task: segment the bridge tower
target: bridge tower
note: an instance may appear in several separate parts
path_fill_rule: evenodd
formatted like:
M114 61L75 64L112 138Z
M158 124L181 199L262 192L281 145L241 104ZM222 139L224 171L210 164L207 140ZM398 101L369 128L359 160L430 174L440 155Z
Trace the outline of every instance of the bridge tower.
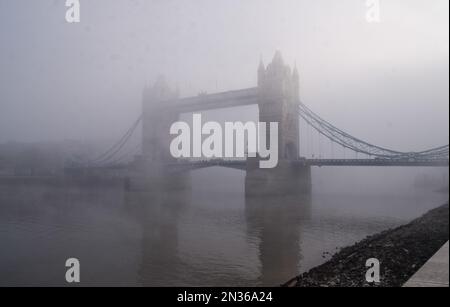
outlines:
M299 159L300 140L299 133L299 118L298 114L299 104L299 74L295 66L293 70L285 64L279 51L277 51L271 63L265 67L261 60L258 70L258 94L259 122L278 122L278 151L279 163L275 169L258 169L258 159L249 158L247 165L246 184L246 195L251 196L281 195L300 191L309 192L311 188L311 171L309 166L294 166L292 161ZM268 132L266 144L270 144L270 136Z
M178 120L178 115L173 108L168 107L167 104L171 100L178 98L178 91L171 89L167 84L164 77L160 76L154 84L153 86L145 87L143 95L143 134L142 132L143 155L146 163L163 163L168 161L172 158L168 149L170 145L170 139L167 132L168 132L172 123Z
M147 190L153 188L157 190L168 187L172 189L183 190L189 187L189 181L186 175L173 176L166 171L166 165L174 161L169 151L171 139L169 133L171 125L178 120L179 116L177 109L169 106L173 101L178 99L178 91L170 88L164 79L161 75L153 85L144 89L143 98L142 140L143 156L141 168L144 175L144 185Z
M277 51L272 61L266 68L261 60L258 70L259 114L260 122L279 122L278 138L279 142L279 159L286 160L296 160L299 156L299 122L298 118L299 96L299 76L296 66L293 71L289 66L285 65L280 52Z
M143 94L142 142L143 154L143 159L141 167L144 177L143 181L145 189L155 189L155 191L170 188L171 191L177 190L184 191L190 188L189 174L178 174L175 176L167 172L166 165L176 160L171 155L169 150L171 139L169 133L171 125L175 122L179 120L179 113L177 108L171 105L179 98L178 90L170 88L164 78L160 76L153 85L145 88Z

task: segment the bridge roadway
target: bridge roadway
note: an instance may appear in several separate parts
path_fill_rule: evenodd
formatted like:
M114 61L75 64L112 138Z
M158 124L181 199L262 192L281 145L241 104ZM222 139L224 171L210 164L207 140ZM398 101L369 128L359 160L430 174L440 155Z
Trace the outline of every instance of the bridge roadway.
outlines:
M401 167L449 167L449 160L426 160L422 161L412 160L402 160L380 159L298 159L291 162L293 166L316 166L320 167L325 166L378 166ZM200 160L196 161L182 160L168 164L168 167L177 170L184 169L188 170L218 166L243 170L245 170L247 165L246 160L233 160L213 159L211 160Z
M307 159L304 164L312 166L377 166L388 166L411 167L449 167L449 160L409 160L387 159ZM302 163L302 161L296 161L293 163Z
M449 167L449 160L412 161L402 160L378 159L299 159L291 161L293 166L314 166L318 167L331 166L374 166L397 167ZM217 166L242 170L247 170L247 162L245 159L237 160L211 159L213 160L180 160L165 164L169 170L174 170L174 171L199 169ZM94 166L67 168L68 169L115 169L119 170L128 168L128 164L116 164L118 165L98 166Z

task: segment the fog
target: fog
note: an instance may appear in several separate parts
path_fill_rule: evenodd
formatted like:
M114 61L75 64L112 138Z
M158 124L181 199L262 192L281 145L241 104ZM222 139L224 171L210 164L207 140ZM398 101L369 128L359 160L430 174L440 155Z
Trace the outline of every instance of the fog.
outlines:
M31 1L18 0L0 2L0 142L15 141L27 142L72 139L81 140L118 139L140 112L143 88L163 73L171 86L179 88L181 96L196 95L201 92L211 93L256 86L256 68L261 58L267 64L277 49L282 52L285 62L300 69L301 100L323 117L345 131L376 144L404 151L425 149L448 143L449 98L448 87L448 35L448 0L425 0L381 1L381 23L368 23L365 19L367 8L363 0L275 1L146 1L109 1L105 0L81 1L81 23L66 23L64 1L51 0ZM253 112L247 112L249 118L254 118Z
M277 120L277 111L283 114L278 167L269 170L254 168L254 161L174 161L165 150L164 127L177 116L152 104L151 87L162 76L181 98L256 87L260 62L267 66L280 50L285 64L298 69L301 101L331 124L366 142L401 152L421 151L449 144L449 0L380 0L380 22L368 22L366 0L81 0L81 23L67 23L65 0L0 0L0 241L4 252L0 253L0 285L68 285L65 260L74 256L82 261L82 285L276 286L326 261L332 254L371 235L406 224L448 200L448 161L431 159L432 154L405 156L390 151L389 157L374 154L367 160L350 160L367 156L343 149L300 121L298 136L296 122L297 75L288 71L282 62L260 71L260 93L253 89L233 93L239 102L260 103L202 112L202 121L260 121L259 117ZM261 101L282 88L287 94L277 107ZM281 87L270 87L279 72L283 74ZM191 112L202 99L175 111ZM137 128L130 142L125 133L134 123ZM192 113L181 113L179 119L191 122ZM205 101L215 107L222 102L213 97ZM355 166L370 162L378 167ZM298 160L296 136L300 139ZM326 158L335 158L326 168ZM357 150L368 145L359 141Z

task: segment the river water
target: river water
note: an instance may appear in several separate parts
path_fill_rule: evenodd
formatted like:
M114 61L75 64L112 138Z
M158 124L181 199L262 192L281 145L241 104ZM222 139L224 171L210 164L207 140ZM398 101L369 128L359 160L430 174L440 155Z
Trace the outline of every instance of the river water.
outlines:
M187 191L174 190L154 192L137 191L127 192L117 187L85 187L75 186L58 187L40 184L26 185L0 185L0 286L24 285L29 286L65 285L65 259L76 257L81 263L81 286L263 286L279 285L298 274L324 262L338 249L360 240L369 235L406 223L431 209L439 206L448 200L448 194L433 192L434 188L416 188L412 180L420 174L442 175L446 170L384 168L344 168L313 169L313 191L311 195L286 195L282 197L245 199L245 172L216 168L191 172L191 189Z

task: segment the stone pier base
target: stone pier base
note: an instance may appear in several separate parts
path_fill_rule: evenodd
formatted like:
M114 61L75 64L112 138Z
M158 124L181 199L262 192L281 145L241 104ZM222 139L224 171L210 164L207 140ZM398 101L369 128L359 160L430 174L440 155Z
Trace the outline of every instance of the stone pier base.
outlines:
M169 172L167 168L162 164L151 163L146 165L141 171L141 174L130 179L130 190L135 190L160 193L164 191L170 191L173 193L180 191L187 191L191 189L190 172Z
M290 161L279 161L278 166L273 169L261 169L255 160L253 161L249 161L245 181L245 186L246 196L262 196L266 197L275 196L298 195L300 193L307 194L311 194L311 168L308 166L294 166Z

